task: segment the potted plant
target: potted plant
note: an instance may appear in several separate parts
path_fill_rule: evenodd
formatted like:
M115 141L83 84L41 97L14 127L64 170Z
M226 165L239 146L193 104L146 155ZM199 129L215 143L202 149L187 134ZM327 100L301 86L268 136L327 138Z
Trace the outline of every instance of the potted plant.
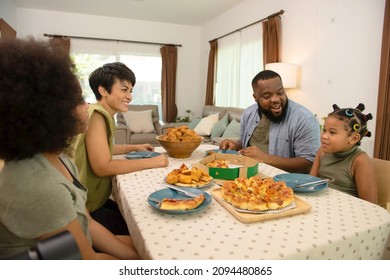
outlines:
M177 122L191 122L190 116L191 110L186 110L187 115L185 116L177 116L176 121Z

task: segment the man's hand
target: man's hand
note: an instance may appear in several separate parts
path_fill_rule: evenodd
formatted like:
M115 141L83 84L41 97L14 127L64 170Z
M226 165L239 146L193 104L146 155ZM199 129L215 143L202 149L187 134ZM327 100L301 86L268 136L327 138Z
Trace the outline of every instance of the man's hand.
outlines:
M267 157L269 156L269 155L258 148L259 147L253 146L249 146L249 147L239 150L239 154L252 158L260 162L265 162Z
M227 150L238 150L241 146L240 144L231 140L226 139L222 141L219 147L220 149Z

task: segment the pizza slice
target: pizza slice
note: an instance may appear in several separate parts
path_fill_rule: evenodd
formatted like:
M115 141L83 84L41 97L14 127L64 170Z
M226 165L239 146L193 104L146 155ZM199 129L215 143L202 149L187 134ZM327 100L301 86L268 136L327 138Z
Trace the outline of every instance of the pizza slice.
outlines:
M160 209L165 210L188 210L197 208L200 204L202 204L205 198L204 194L200 194L200 195L192 199L181 199L165 198L160 201Z

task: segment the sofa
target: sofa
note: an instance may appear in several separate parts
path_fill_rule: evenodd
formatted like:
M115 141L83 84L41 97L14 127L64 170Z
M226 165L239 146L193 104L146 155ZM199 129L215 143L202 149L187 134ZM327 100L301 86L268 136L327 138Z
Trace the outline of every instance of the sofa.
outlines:
M203 108L201 117L195 118L189 123L185 123L189 128L193 129L200 135L204 137L204 143L209 143L219 145L223 139L229 139L237 141L239 137L239 126L242 113L245 109L233 107L226 107L209 105L205 105ZM184 124L182 123L177 123L172 126L179 126Z
M139 144L148 143L158 147L159 144L155 137L166 133L168 128L176 127L186 125L204 137L204 143L209 143L217 145L224 139L238 140L239 134L239 127L240 119L244 109L233 107L225 107L209 105L204 105L201 117L195 118L190 123L167 123L159 120L158 105L129 105L129 111L125 113L118 112L116 116L116 125L115 144ZM148 121L153 123L153 132L151 126L147 132L139 131L141 129L132 129L126 121L126 113L134 116L127 116L128 122L132 120L138 123L144 123L147 116L144 115L140 116L134 115L134 112L141 112L144 114L151 109L151 120Z
M128 112L123 113L119 111L116 115L116 123L115 144L142 144L147 143L156 146L160 145L156 139L157 136L166 133L166 129L171 126L171 124L160 121L158 107L157 105L134 105L130 104L128 108Z

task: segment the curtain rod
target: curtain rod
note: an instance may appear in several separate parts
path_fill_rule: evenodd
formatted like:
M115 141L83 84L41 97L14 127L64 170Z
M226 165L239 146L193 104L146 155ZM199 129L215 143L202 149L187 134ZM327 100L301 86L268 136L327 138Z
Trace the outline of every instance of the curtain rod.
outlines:
M276 16L280 16L280 15L284 14L284 10L280 10L280 11L271 15L267 17L252 23L238 29L228 33L219 37L209 41L209 43L222 38L234 33L242 30L243 29L258 23L263 21L268 20L268 18Z
M171 46L180 47L183 45L175 44L170 44L153 42L135 41L128 40L114 39L100 38L88 37L72 36L66 35L48 34L44 33L44 36L48 37L59 38L66 38L85 39L93 40L110 41L123 42L134 43L149 44L154 45L158 45Z

